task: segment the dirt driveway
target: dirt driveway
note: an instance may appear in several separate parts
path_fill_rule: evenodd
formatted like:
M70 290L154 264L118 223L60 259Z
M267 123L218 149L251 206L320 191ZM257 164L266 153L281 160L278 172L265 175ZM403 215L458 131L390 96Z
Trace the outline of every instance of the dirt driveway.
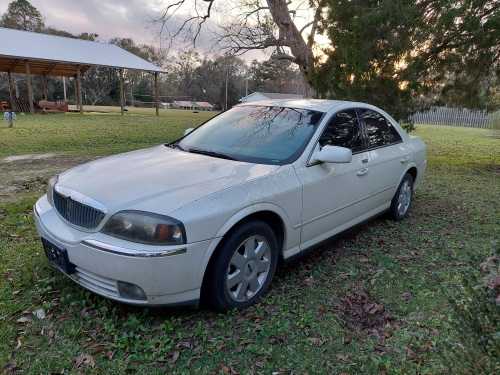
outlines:
M0 159L0 202L14 201L25 193L43 192L45 190L47 181L50 177L67 169L95 158L51 153L45 154L32 154L11 156Z

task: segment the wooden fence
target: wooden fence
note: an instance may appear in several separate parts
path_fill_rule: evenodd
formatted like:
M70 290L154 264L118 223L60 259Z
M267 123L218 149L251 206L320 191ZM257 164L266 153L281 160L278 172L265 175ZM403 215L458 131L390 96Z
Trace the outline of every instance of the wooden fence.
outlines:
M483 110L470 110L462 108L436 107L429 108L429 110L415 113L412 117L415 124L424 124L448 126L455 126L479 128L494 129L500 128L500 111L489 113Z

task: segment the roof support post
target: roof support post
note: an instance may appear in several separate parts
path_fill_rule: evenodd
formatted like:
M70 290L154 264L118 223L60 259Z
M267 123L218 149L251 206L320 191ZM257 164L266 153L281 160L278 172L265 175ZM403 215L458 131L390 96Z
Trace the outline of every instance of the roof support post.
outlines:
M32 84L32 78L30 69L30 65L28 61L25 61L25 67L28 95L28 100L29 104L30 112L33 113L35 112L34 105L33 91Z
M66 83L66 77L64 76L62 77L63 85L63 94L64 102L67 102L67 98Z
M47 75L42 75L42 80L43 96L44 100L48 100L48 88Z
M16 111L15 92L15 91L12 74L9 70L8 74L9 92L11 110L14 111Z
M81 72L80 67L78 67L76 77L76 94L77 108L80 112L80 114L83 114L82 96L81 83Z
M158 76L158 72L154 72L154 90L155 108L156 116L159 116L159 93Z
M124 74L123 69L121 69L119 70L120 92L120 101L121 115L124 115L125 103L124 104L125 99L124 90Z

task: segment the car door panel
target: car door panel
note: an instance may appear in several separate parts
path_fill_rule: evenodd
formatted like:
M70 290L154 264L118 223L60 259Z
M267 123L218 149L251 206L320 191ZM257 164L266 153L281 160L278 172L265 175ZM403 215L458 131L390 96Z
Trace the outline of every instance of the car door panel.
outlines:
M368 151L368 161L367 166L369 170L366 180L372 190L371 208L375 208L381 205L390 203L398 186L399 181L410 159L410 151L395 128L392 126L391 122L378 112L367 108L357 109L358 115L363 126L365 132Z
M406 167L405 157L405 153L408 153L407 147L402 143L388 146L368 151L369 167L371 174L367 177L368 182L373 188L375 196L373 200L374 206L382 204L392 199L398 186L400 178Z
M357 115L354 109L341 110L332 116L325 128L315 149L328 145L338 146L350 148L353 152L353 157L351 163L324 163L313 165L306 165L297 169L297 174L303 186L303 206L301 240L302 244L314 242L332 232L337 228L351 221L365 212L369 205L365 200L371 193L366 183L368 155L364 150L364 141L362 129L359 124Z
M302 168L297 171L298 176L303 186L303 207L301 241L303 243L311 241L352 220L366 211L368 207L366 199L367 193L363 175L356 174L365 168L362 160L367 158L366 153L355 154L351 163L340 164L324 163Z

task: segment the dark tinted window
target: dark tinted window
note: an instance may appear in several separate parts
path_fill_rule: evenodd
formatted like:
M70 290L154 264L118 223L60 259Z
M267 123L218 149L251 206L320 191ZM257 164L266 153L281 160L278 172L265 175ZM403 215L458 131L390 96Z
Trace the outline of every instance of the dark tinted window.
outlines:
M385 119L381 114L375 111L367 109L360 109L359 111L360 117L365 124L368 146L369 148L378 147L395 143L400 142L401 138L397 131L390 122Z
M326 127L319 141L319 142L322 147L326 145L339 146L348 148L355 152L363 149L363 140L361 130L357 118L355 110L347 110L336 113Z

